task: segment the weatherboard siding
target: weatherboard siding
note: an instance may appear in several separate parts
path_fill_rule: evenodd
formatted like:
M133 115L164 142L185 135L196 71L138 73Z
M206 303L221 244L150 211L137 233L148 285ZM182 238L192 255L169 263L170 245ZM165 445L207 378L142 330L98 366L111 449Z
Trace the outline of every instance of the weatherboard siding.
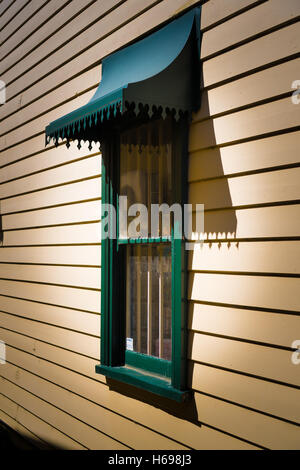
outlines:
M105 377L94 372L100 353L101 241L100 236L101 156L97 148L44 147L44 128L51 121L87 102L101 80L101 59L200 1L172 0L79 1L3 0L0 4L1 69L0 76L7 84L7 103L0 107L0 189L3 244L0 250L0 339L6 342L7 363L0 366L0 419L18 431L44 445L68 449L281 449L300 448L299 367L291 363L291 344L299 335L299 185L300 105L291 104L291 85L299 70L298 46L300 5L298 1L210 0L202 2L202 107L193 117L189 140L189 202L205 204L205 243L189 255L188 275L189 331L189 384L196 394L193 406L182 411L175 405L140 399L110 388Z

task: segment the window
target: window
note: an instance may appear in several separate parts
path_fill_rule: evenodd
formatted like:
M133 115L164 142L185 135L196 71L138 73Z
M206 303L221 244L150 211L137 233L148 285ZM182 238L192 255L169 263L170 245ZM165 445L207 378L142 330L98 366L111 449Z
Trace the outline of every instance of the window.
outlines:
M134 356L130 351L171 361L171 233L170 226L165 228L165 232L158 226L156 232L151 234L151 204L172 204L172 142L170 121L157 120L125 131L121 132L120 171L120 194L127 197L128 208L141 208L133 204L143 204L145 211L144 223L145 227L136 227L134 215L129 216L127 220L127 228L132 222L139 231L135 234L119 232L119 241L126 251L125 257L126 261L126 333L127 349L125 358L127 363Z
M179 401L186 399L186 332L185 255L182 239L175 238L174 204L182 205L186 199L185 190L187 130L187 119L183 116L177 122L171 114L163 120L159 114L153 118L137 119L114 130L103 144L103 183L102 195L104 204L109 203L119 210L104 210L103 236L102 240L101 365L96 367L97 372ZM161 211L163 205L170 210L163 215ZM125 208L125 216L120 213Z

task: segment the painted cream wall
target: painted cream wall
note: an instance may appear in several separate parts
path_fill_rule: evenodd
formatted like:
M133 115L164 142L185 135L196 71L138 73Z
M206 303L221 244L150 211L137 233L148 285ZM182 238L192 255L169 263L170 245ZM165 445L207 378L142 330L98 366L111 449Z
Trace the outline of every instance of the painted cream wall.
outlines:
M44 128L49 122L87 102L98 85L103 57L197 2L180 0L95 0L49 1L3 0L0 4L1 78L7 85L7 103L0 108L1 210L4 238L0 253L0 339L6 342L7 363L0 366L0 418L15 429L40 442L67 449L215 449L300 448L299 367L291 363L291 344L299 335L299 183L300 105L291 104L291 83L299 77L298 45L300 29L296 19L300 12L299 0L209 0L203 3L201 25L203 35L201 58L203 68L202 107L194 117L190 132L189 201L205 203L205 230L208 238L200 249L189 256L189 381L195 392L195 403L181 410L162 402L159 409L149 400L143 401L109 388L105 377L94 373L100 346L100 229L101 157L98 151L64 146L44 148Z

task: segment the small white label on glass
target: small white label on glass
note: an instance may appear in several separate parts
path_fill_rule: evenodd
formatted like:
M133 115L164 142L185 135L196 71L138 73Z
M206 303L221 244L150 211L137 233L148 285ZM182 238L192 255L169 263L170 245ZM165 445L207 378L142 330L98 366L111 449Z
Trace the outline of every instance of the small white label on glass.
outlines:
M126 349L132 351L133 351L133 338L126 338Z

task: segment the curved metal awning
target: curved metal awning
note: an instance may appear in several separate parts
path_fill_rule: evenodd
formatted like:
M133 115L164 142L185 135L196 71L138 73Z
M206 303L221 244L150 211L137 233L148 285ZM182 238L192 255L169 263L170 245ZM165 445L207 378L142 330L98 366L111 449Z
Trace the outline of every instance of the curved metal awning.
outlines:
M70 140L77 140L80 148L80 140L89 141L92 148L92 141L96 142L100 140L101 128L107 127L107 123L112 123L134 113L136 116L143 113L151 117L153 113L160 114L164 117L171 112L177 118L181 113L190 112L199 108L199 64L200 8L195 8L143 39L112 54L102 61L102 79L94 95L87 104L52 122L46 128L46 146L52 139L57 146L60 139L66 139L68 147Z

